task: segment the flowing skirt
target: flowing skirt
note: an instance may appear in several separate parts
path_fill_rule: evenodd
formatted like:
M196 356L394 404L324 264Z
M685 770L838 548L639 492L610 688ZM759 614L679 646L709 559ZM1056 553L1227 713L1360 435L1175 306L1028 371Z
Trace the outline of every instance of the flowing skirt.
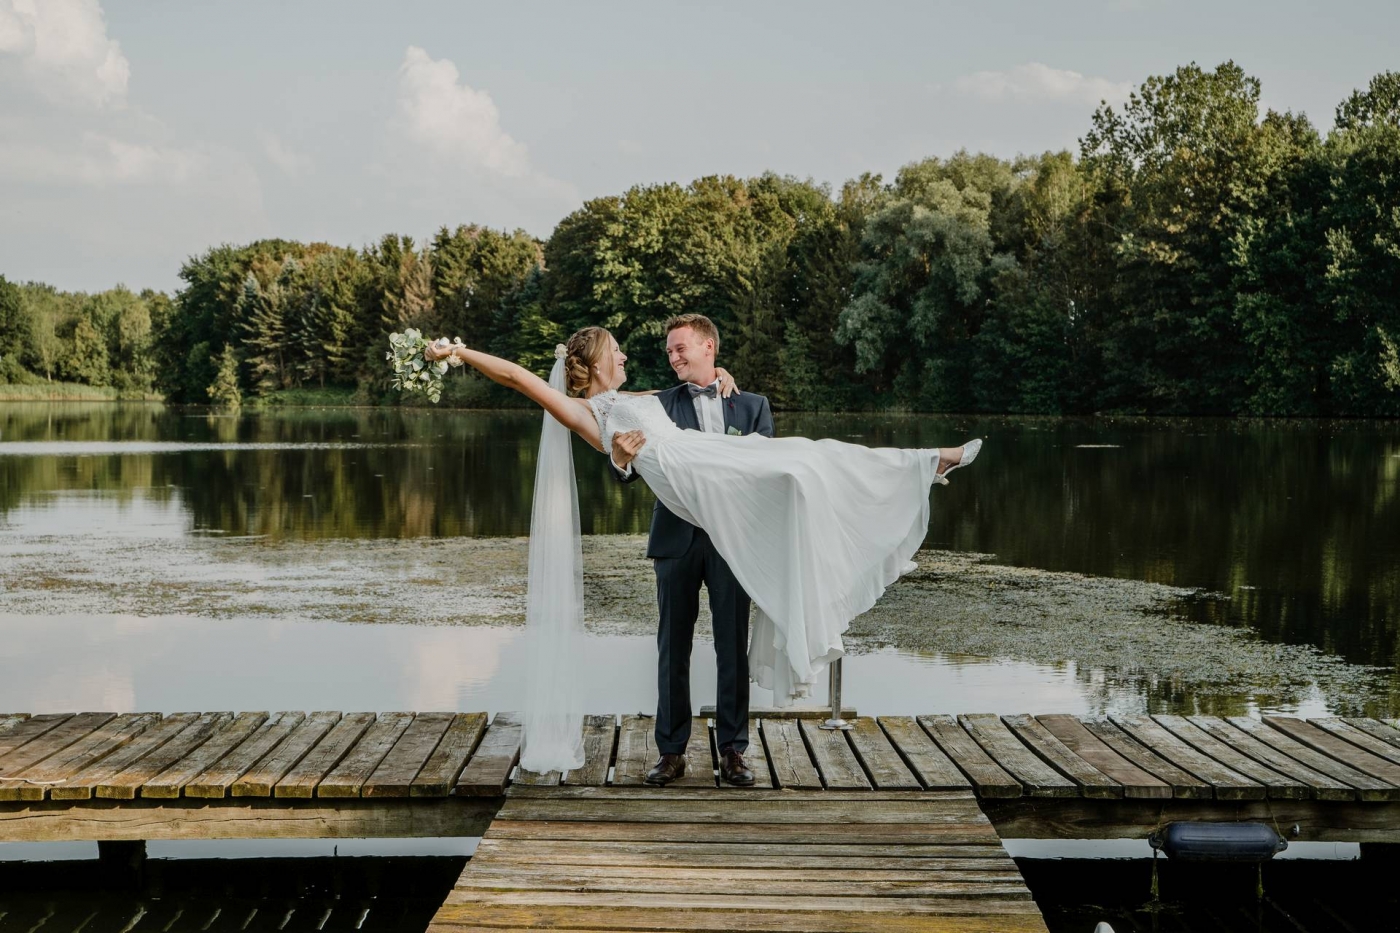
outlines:
M853 618L871 608L889 585L912 567L911 559L924 540L930 515L929 491L936 474L939 451L866 447L836 441L679 431L644 446L634 464L659 500L680 517L704 529L756 606L749 655L750 677L773 692L779 706L807 693L828 664L843 654L842 636Z

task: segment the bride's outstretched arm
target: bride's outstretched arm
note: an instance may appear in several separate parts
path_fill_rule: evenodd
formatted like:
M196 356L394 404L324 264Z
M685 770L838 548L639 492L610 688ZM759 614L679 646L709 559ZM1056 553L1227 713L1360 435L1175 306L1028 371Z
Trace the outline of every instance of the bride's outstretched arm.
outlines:
M598 424L590 407L585 400L568 396L552 388L540 377L515 363L457 344L447 344L444 340L428 346L423 355L431 361L454 357L472 367L497 383L519 392L543 407L558 421L585 440L596 449L602 450Z

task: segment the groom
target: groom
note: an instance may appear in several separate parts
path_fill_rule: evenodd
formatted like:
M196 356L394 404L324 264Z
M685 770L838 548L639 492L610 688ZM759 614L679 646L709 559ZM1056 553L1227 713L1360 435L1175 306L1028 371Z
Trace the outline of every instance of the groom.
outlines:
M721 757L720 775L727 784L751 787L756 780L742 758L748 744L749 678L747 658L750 600L703 530L681 519L657 501L653 516L646 556L654 560L659 608L659 698L654 735L661 758L645 777L646 784L665 785L683 776L686 765L685 752L691 730L690 657L702 583L708 588L717 665L716 737ZM656 396L672 419L680 428L719 433L774 435L773 418L767 398L750 393L737 393L726 399L719 395L715 360L720 338L712 320L697 313L672 316L665 324L668 361L682 383ZM638 478L630 463L644 444L639 431L614 436L612 458L618 479L628 483Z

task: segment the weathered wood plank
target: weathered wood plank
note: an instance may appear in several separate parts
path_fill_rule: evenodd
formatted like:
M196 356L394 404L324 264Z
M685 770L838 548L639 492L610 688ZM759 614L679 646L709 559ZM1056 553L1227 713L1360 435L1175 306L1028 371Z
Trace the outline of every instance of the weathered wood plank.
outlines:
M380 714L375 722L341 760L316 786L316 797L321 798L360 797L362 787L413 722L415 714L408 712L388 712Z
M822 730L817 719L798 719L799 726L825 787L835 790L853 790L870 789L871 785L842 730Z
M1396 764L1400 764L1400 746L1393 745L1363 730L1352 725L1345 719L1337 717L1321 717L1308 720L1310 723L1376 756Z
M1355 717L1344 717L1343 722L1391 745L1400 748L1400 731L1389 724L1378 719Z
M503 793L511 772L518 761L522 738L523 723L518 713L497 713L477 748L459 777L454 789L455 794L461 796L498 796Z
M1214 789L1210 783L1179 767L1140 743L1109 720L1085 719L1078 720L1082 727L1120 756L1151 776L1168 785L1169 796L1181 799L1211 799L1214 795ZM1125 790L1125 796L1132 798L1147 795L1135 793L1131 794Z
M109 712L83 712L64 719L52 728L44 730L8 754L0 763L0 777L18 774L84 738L114 719L117 714ZM27 722L32 722L40 717L33 717Z
M0 733L0 771L7 766L6 759L8 755L37 737L55 728L72 717L73 713L56 713L31 716L23 714L9 714L6 718L12 720L10 727Z
M1045 716L1033 717L1007 716L1007 723L1023 741L1081 785L1085 797L1102 800L1117 797L1147 797L1151 799L1165 799L1172 796L1172 789L1160 780L1139 768L1098 739L1073 716ZM1089 772L1079 772L1079 761L1090 767ZM1100 786L1100 780L1110 784Z
M1003 716L1002 721L1022 742L1044 761L1068 777L1077 785L1082 796L1095 799L1110 799L1121 798L1124 794L1122 785L1104 774L1061 741L1032 716L1021 714Z
M1279 826L1291 841L1400 843L1400 803L1372 803L1355 801L1277 800L1225 801L1213 800L1157 800L1127 799L1111 801L1086 800L1081 797L1027 800L982 800L982 808L1004 838L1089 839L1143 838L1150 832L1171 821L1252 821ZM1299 826L1296 836L1291 828Z
M1362 800L1400 800L1400 765L1365 751L1349 742L1313 725L1294 717L1264 717L1264 722L1253 727L1231 720L1238 727L1247 730L1254 727L1252 734L1302 762L1356 787Z
M244 774L250 771L305 720L305 714L297 711L275 712L244 741L212 766L192 779L184 788L184 795L190 797L221 798L227 796L230 789Z
M210 712L200 714L176 734L119 772L99 779L95 787L96 796L103 799L133 800L143 785L193 752L233 718L233 712Z
M952 899L939 900L940 913L933 918L909 900L883 901L903 908L878 913L846 910L831 906L829 898L788 898L784 903L803 901L822 913L769 906L774 899L768 898L761 903L743 902L717 906L709 896L709 907L701 904L706 895L690 895L691 902L591 907L535 905L531 904L446 904L434 917L428 933L484 933L497 930L546 929L566 933L588 929L618 932L657 931L657 916L666 916L668 931L730 931L738 929L776 933L985 933L1045 933L1046 926L1037 911L1002 906L1020 901L981 900L955 903ZM620 899L632 899L626 895L611 895Z
M273 796L306 799L313 797L317 785L344 757L376 720L375 714L370 712L345 713L306 754L276 782L273 788Z
M272 795L274 786L294 768L341 719L341 713L337 711L315 711L306 718L278 745L250 770L233 783L231 790L233 796L267 797Z
M577 871L576 877L602 878L611 871L621 878L654 880L653 890L664 890L664 880L670 877L700 880L725 878L732 887L736 874L732 865L711 865L677 861L666 863L640 863L633 859L613 860L611 852L602 860L586 858L587 851L579 851L584 861L567 861L556 856L532 858L511 851L530 844L516 842L505 850L479 849L473 857L473 870L462 877L489 875L504 880L503 887L510 887L510 875L515 873L540 879L568 877ZM824 865L796 866L783 859L769 859L764 863L749 865L743 875L746 879L783 880L818 880L830 882L893 881L955 881L973 884L998 884L1022 879L1013 861L1007 857L998 861L995 867L980 864L975 860L939 860L937 868L911 860L884 859L851 861L844 876L821 870Z
M579 915L586 909L594 929L618 930L617 916L624 911L646 911L651 924L640 929L657 930L657 919L663 911L672 929L696 929L693 913L715 912L718 916L699 921L699 929L732 929L741 917L748 927L753 911L788 911L804 917L807 925L780 929L817 930L829 929L824 921L829 913L866 914L889 920L914 912L950 915L1000 912L1009 915L1024 913L1039 922L1040 916L1030 897L997 899L817 897L743 897L737 894L721 909L713 899L699 894L596 894L589 897L586 906L568 892L453 892L437 916L461 905L483 914L462 913L462 918L483 926L498 926L493 922L481 922L490 908L516 908L520 917L531 916L538 918L516 923L509 929L569 929L562 916ZM838 930L864 930L872 927L853 926L850 916L843 916ZM928 916L922 916L919 926L877 927L873 929L928 929ZM558 918L544 912L547 907L568 912ZM982 929L1021 930L1019 926L989 926ZM767 923L748 929L772 929ZM1012 922L1009 916L997 916L1004 923ZM950 922L946 929L960 930ZM728 926L714 926L727 919ZM595 913L607 908L609 913Z
M0 800L42 800L51 785L62 783L80 771L123 746L160 720L159 713L120 714L90 734L24 771L0 779Z
M143 798L174 798L180 796L183 787L196 777L214 765L256 731L267 718L266 711L241 712L187 755L162 772L141 785L140 793Z
M879 717L879 724L892 742L893 746L912 770L924 788L931 790L972 788L972 784L953 762L912 717Z
M1289 739L1287 735L1276 731L1249 717L1233 717L1229 720L1202 716L1189 718L1191 722L1218 739L1247 754L1264 764L1311 787L1318 800L1355 800L1358 795L1358 788L1349 783L1342 775L1354 776L1361 785L1369 784L1381 789L1387 789L1388 785L1334 762Z
M1214 790L1214 797L1221 800L1239 800L1264 799L1268 794L1268 788L1263 784L1199 751L1147 716L1111 716L1110 721L1154 753L1210 784Z
M1005 915L999 914L967 916L941 915L935 928L925 915L858 914L829 911L822 915L820 927L809 914L774 910L745 909L741 912L715 910L708 914L698 909L692 912L678 911L668 928L680 933L736 930L740 917L745 925L741 929L774 933L817 933L832 931L843 933L912 933L916 931L943 933L1045 933L1046 927L1038 914ZM577 908L477 908L462 906L444 906L434 918L428 933L482 933L499 930L549 929L561 933L579 933L580 929L605 929L614 933L655 930L656 910L650 907L589 911L586 918L579 915Z
M1314 768L1314 764L1323 758L1292 742L1287 736L1269 729L1257 721L1243 717L1236 717L1243 725L1217 717L1205 716L1191 716L1188 721L1221 742L1285 776L1302 783L1311 789L1311 796L1321 800L1357 800L1357 790L1344 781L1324 771ZM1304 762L1279 747L1271 739L1275 737L1302 751L1311 760ZM1364 775L1357 774L1362 781L1373 781Z
M503 840L484 838L472 858L483 864L508 864L615 865L621 867L673 866L735 868L769 868L779 865L793 869L930 871L1011 871L1016 865L1000 846L928 846L915 844L882 846L807 845L803 846L752 845L737 847L720 842L561 842L545 840Z
M686 769L684 775L669 786L677 788L701 787L710 788L718 786L714 751L709 723L705 718L693 717L685 755L686 759Z
M589 715L584 718L583 726L584 764L581 768L571 770L564 778L564 783L571 785L600 786L606 784L616 742L617 725L615 715Z
M361 797L410 797L412 783L430 758L456 717L452 712L427 712L417 714L388 753L370 775L361 788Z
M981 747L1003 768L1020 781L1027 795L1053 797L1080 795L1077 785L1038 758L1010 732L996 714L964 714L958 716L958 721Z
M636 714L622 716L619 732L616 761L612 783L618 786L636 786L644 784L645 775L659 757L655 744L653 717Z
M501 870L480 866L463 874L453 892L464 897L470 892L489 896L498 891L630 893L651 894L661 889L675 895L696 894L719 896L733 894L737 879L733 872L672 869L659 873L642 869L562 869L556 866L532 868L516 866ZM907 877L890 872L848 873L844 879L813 872L793 872L752 870L742 875L744 898L768 895L822 897L849 895L856 885L864 898L1021 898L1029 895L1018 871L1003 876L977 872L966 878L959 873Z
M1173 790L1167 783L1142 770L1120 755L1094 735L1075 717L1067 715L1042 715L1036 718L1040 725L1068 750L1121 787L1122 792L1104 796L1157 799L1170 798ZM1086 791L1085 797L1100 796Z
M750 720L749 743L743 754L746 763L754 775L755 779L754 789L761 790L774 788L771 768L766 752L760 731L761 723L755 720Z
M993 844L999 839L990 824L980 814L975 822L941 824L936 826L925 824L814 823L804 824L741 823L725 827L725 840L733 845L838 843L852 845L886 845L905 842L984 845ZM713 839L714 826L710 823L643 822L625 823L575 821L518 821L497 819L491 826L491 838L567 841L632 841L665 842L681 838Z
M742 801L760 797L775 799L796 799L810 796L804 791L781 789L759 794L752 788L742 788L725 785L715 788L696 788L656 787L647 785L599 788L564 785L556 788L512 787L508 796L545 798L555 800L676 800L681 799ZM902 791L851 791L830 790L820 793L820 800L854 802L888 802L907 803L912 795ZM950 791L925 791L917 795L921 799L972 802L977 796L969 789Z
M387 838L480 836L488 827L497 803L492 800L424 800L411 803L395 799L281 800L267 798L179 799L171 800L97 800L81 802L51 801L0 804L0 842L293 838L306 839Z
M1265 786L1269 797L1276 799L1307 799L1313 797L1312 788L1298 779L1281 774L1203 730L1183 716L1156 715L1152 717L1156 722L1201 753L1210 757L1238 773L1243 774Z
M969 779L979 796L991 798L1012 798L1021 796L1024 791L1022 784L995 761L982 748L951 715L926 715L916 718L919 724L939 747Z
M821 778L812 760L802 736L797 718L785 719L764 719L761 724L761 735L778 787L803 790L822 788Z
M122 747L88 765L58 785L49 789L49 798L56 800L84 800L91 799L98 785L119 773L178 735L199 717L199 713L185 712L166 716Z
M922 790L922 784L906 764L874 717L863 717L854 720L847 737L857 757L870 777L871 783L877 790Z
M458 713L440 742L411 785L410 795L414 797L445 797L451 793L471 754L475 750L487 727L487 714L480 712Z
M740 803L724 800L685 799L667 803L653 800L577 800L559 801L537 798L510 797L497 818L498 822L551 821L631 824L654 823L709 823L720 827L753 822L791 826L893 823L903 825L920 824L930 828L950 824L963 824L979 821L981 814L975 801L939 802L933 805L912 794L902 803L869 803L829 802L819 795L803 800L778 799L756 794L751 801Z

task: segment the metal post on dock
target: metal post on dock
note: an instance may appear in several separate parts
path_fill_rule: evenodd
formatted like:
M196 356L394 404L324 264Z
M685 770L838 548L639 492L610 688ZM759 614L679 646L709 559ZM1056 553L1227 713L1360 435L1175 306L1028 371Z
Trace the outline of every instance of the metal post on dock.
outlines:
M841 696L842 682L842 659L838 658L829 665L829 696L831 708L830 718L819 725L821 729L830 731L835 730L847 731L852 728L851 724L842 718L842 700Z

